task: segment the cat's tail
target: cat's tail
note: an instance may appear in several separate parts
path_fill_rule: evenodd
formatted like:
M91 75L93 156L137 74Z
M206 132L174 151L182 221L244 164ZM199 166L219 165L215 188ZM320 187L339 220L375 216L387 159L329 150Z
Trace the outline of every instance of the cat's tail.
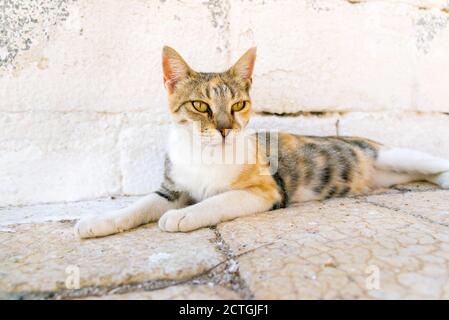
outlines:
M442 158L436 157L426 153L414 150L402 148L386 148L384 147L379 150L375 163L375 168L384 173L393 174L400 178L400 183L413 181L424 180L434 183L445 189L449 189L449 160ZM393 182L384 184L394 184Z

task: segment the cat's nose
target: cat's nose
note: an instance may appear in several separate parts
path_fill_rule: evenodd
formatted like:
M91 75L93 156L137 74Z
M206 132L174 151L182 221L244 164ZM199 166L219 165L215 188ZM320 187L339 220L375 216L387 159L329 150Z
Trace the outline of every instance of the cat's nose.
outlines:
M230 133L231 129L218 129L218 130L224 139L229 133Z

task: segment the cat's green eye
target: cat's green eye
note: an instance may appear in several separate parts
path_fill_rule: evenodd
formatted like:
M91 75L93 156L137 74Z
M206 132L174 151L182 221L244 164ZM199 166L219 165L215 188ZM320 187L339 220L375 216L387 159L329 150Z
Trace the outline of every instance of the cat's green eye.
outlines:
M192 101L192 106L198 111L203 113L208 111L209 106L205 103L201 101Z
M237 112L243 110L245 108L246 104L246 102L245 101L242 101L238 102L233 105L232 106L232 110L233 112Z

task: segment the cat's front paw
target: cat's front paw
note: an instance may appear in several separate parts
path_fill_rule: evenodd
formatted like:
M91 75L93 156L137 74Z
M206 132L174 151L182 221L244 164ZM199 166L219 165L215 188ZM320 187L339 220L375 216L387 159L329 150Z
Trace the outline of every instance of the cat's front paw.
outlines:
M167 232L185 232L194 230L200 228L202 225L198 224L193 214L184 209L174 209L172 210L168 210L159 220L158 224L160 229Z
M75 235L82 239L85 238L89 238L105 236L116 232L116 228L114 220L108 217L87 217L89 218L84 218L77 222L74 228Z

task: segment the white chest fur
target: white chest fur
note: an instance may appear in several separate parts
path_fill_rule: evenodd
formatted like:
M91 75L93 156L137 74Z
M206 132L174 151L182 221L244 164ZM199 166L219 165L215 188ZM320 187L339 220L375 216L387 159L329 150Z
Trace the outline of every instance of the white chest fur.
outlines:
M177 186L186 191L197 201L200 201L204 199L231 189L231 184L241 171L234 167L213 165L195 165L187 166L180 164L173 164L172 171L172 177Z
M168 149L168 153L171 163L171 168L170 175L177 187L188 192L196 201L200 201L211 196L230 190L232 184L238 177L242 170L244 164L225 161L218 161L216 156L222 149L222 145L201 147L192 143L192 139L186 133L173 127L170 134ZM222 159L221 152L219 159Z

